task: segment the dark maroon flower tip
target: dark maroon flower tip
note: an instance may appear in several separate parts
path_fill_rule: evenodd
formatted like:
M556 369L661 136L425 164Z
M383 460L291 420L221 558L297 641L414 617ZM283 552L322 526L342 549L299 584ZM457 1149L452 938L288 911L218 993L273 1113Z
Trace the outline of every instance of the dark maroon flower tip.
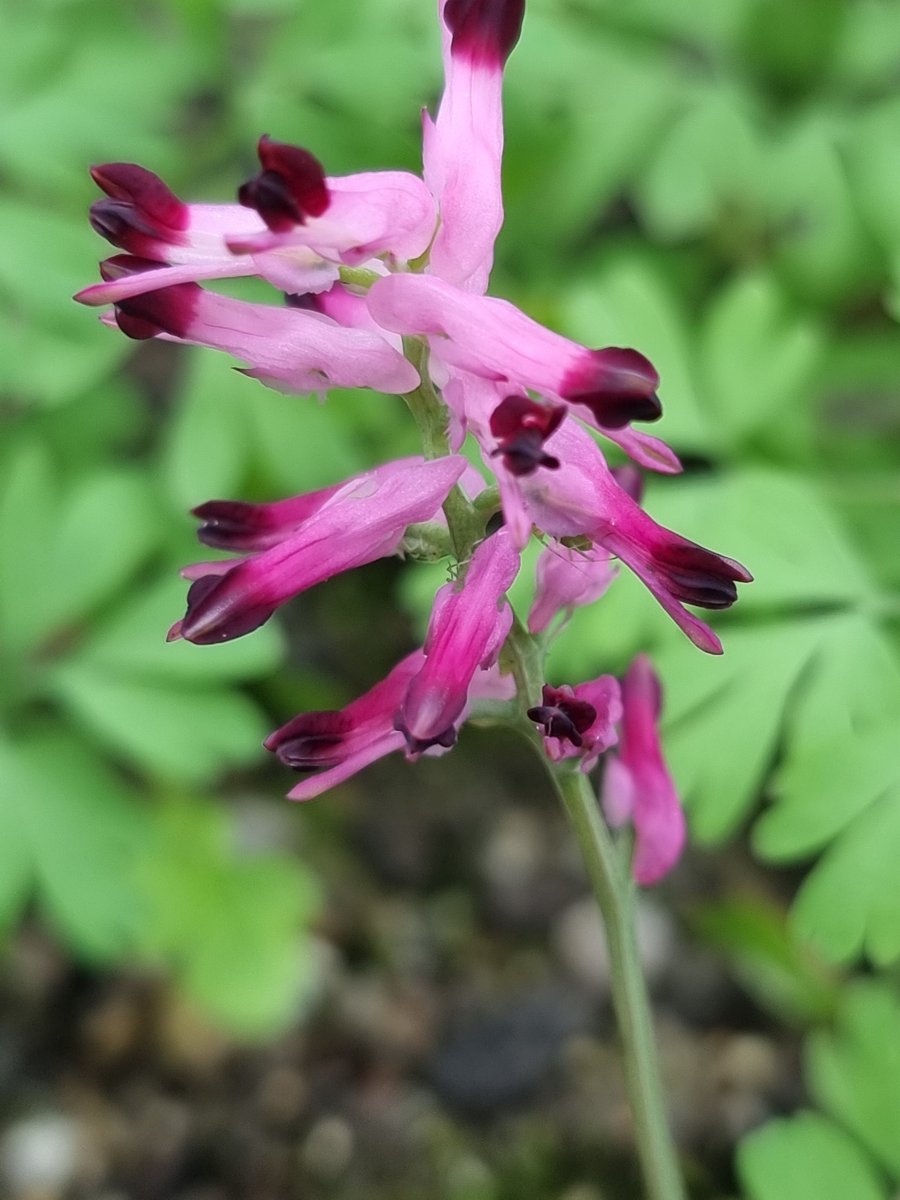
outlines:
M278 526L271 514L271 506L231 500L211 500L191 510L193 515L201 519L202 523L197 532L198 540L209 546L229 550L251 550L260 548L260 537Z
M656 391L659 385L658 373L646 357L632 349L615 347L586 352L577 365L568 371L559 392L566 401L587 405L599 424L612 428L621 428L633 420L652 421L661 417L662 409Z
M452 725L438 734L427 738L418 738L413 735L399 717L394 725L395 729L405 737L407 746L407 754L411 756L417 756L423 753L431 747L438 746L449 749L456 744L458 737L457 729Z
M542 705L527 709L527 717L543 728L544 736L569 741L578 749L583 745L583 735L590 727L596 719L596 709L589 703L576 699L571 689L566 687L558 689L545 685L542 690Z
M115 306L115 315L118 326L129 337L142 340L164 333L180 338L186 338L194 321L196 302L202 290L196 283L183 283L161 288L118 301Z
M241 205L255 209L272 232L289 232L295 225L305 223L307 217L318 217L328 209L330 198L323 168L317 159L303 148L275 141L263 134L258 144L258 154L263 170L239 188L238 200Z
M686 540L672 537L653 552L654 565L665 576L670 593L681 602L708 609L723 609L731 606L737 599L736 582L752 582L752 576L742 565Z
M95 231L113 244L128 250L140 251L147 239L169 243L183 242L182 233L189 225L189 209L158 176L135 164L114 163L91 168L92 177L109 198L94 202L89 211L90 222Z
M179 629L180 636L196 645L209 645L232 640L251 632L266 622L274 613L276 606L259 600L247 592L241 594L240 585L234 581L235 569L222 575L209 575L200 577L192 583L187 595L187 610Z
M443 15L445 23L452 36L451 53L465 57L474 62L501 67L505 63L519 39L525 11L525 0L446 0Z
M275 753L280 761L285 765L299 771L305 771L337 765L344 757L341 748L350 729L351 721L343 711L326 710L302 713L265 739L264 747Z
M161 262L128 254L113 255L99 263L99 271L102 279L107 282L112 282L136 274L157 269L166 265Z
M513 394L505 398L490 415L490 430L498 439L498 444L491 457L502 456L507 469L516 476L523 476L531 473L541 466L550 469L558 469L559 460L543 451L543 443L558 427L565 415L565 409L561 406L540 405L525 396Z

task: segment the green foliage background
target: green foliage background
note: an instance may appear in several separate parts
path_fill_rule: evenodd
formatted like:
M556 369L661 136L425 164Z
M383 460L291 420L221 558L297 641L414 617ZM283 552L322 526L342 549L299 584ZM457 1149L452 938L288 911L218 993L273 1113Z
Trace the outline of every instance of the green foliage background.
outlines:
M764 862L803 865L804 877L788 920L745 897L698 916L697 934L723 949L763 1004L809 1031L806 1076L820 1109L774 1123L746 1141L739 1164L750 1200L869 1200L900 1186L900 1022L896 967L900 952L900 758L896 748L900 698L898 509L900 505L900 4L888 0L529 0L525 34L508 68L506 214L493 290L588 344L636 344L659 366L666 415L658 430L687 460L685 476L652 482L646 506L661 521L748 564L758 580L719 623L727 655L709 660L689 646L633 580L623 578L604 602L577 615L553 650L554 678L577 681L652 647L667 683L667 740L696 840L713 846L746 832ZM0 924L11 931L31 905L77 955L90 963L159 962L215 1017L243 1034L264 1034L291 1016L310 974L302 935L316 909L316 883L288 852L247 850L219 789L228 774L258 765L262 732L302 703L328 704L341 690L306 667L286 673L278 628L214 649L162 643L184 595L176 568L195 554L184 510L214 495L271 496L311 489L413 446L394 399L334 395L326 407L265 392L211 354L133 347L69 301L106 251L86 226L87 163L126 158L152 167L186 197L227 199L250 168L259 132L308 145L334 174L382 166L418 168L419 106L434 101L440 80L431 0L35 0L27 7L0 0L0 364ZM407 601L419 616L428 581L410 583Z

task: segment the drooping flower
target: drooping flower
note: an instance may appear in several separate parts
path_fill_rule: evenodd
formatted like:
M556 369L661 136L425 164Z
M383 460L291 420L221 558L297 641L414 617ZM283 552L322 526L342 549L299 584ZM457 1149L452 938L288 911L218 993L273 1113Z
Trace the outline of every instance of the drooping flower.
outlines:
M658 730L658 721L661 709L661 690L659 681L647 656L639 655L632 663L622 682L623 712L619 744L607 758L602 785L602 803L607 820L614 828L631 821L635 832L633 871L637 882L643 885L654 884L671 870L680 857L686 837L685 819L675 787L665 762Z
M277 389L294 393L321 392L333 387L369 387L392 394L411 391L419 382L418 373L403 355L376 333L341 325L322 314L292 307L274 308L213 293L190 281L119 299L115 306L115 320L121 330L132 338L141 340L156 336L225 351L249 364L244 373ZM102 265L110 277L143 277L147 266L145 261L118 255Z
M387 754L407 748L407 736L397 728L398 716L411 683L426 664L424 651L416 650L401 661L383 680L343 709L299 714L267 738L265 744L285 765L310 774L290 791L289 798L300 801L311 799L355 774L366 766ZM470 711L481 701L510 700L515 694L514 680L494 666L475 672L468 685L466 703L453 721L453 736L437 740L417 753L433 756L445 753Z
M493 665L511 627L512 611L505 596L519 569L519 558L505 530L501 530L478 545L461 583L448 583L436 594L424 648L425 662L411 683L398 716L398 727L404 733L410 753L418 753L434 744L452 745L455 740L454 725L466 704L470 686L475 674Z
M197 564L184 572L193 582L188 592L187 613L170 631L169 640L180 637L199 644L217 643L241 636L262 625L284 601L339 573L397 552L407 526L433 517L468 464L457 455L430 461L414 458L392 462L349 480L295 527L280 525L281 538L245 560ZM272 517L276 530L282 513Z
M619 558L641 579L668 614L698 647L710 653L722 653L721 642L709 627L686 609L685 604L711 609L724 609L737 599L736 582L749 582L753 578L740 563L712 552L656 523L632 498L609 469L595 440L573 422L565 422L548 440L546 448L567 465L563 471L538 471L519 480L525 507L536 527L556 538L587 537L598 548Z

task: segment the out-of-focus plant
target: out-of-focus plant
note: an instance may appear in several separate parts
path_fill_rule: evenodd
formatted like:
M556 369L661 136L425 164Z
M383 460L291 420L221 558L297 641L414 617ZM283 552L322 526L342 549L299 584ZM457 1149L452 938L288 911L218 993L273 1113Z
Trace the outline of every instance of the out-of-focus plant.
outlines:
M282 655L274 629L250 646L226 647L205 660L165 647L158 622L174 601L171 572L183 556L178 515L198 475L190 442L210 389L190 371L191 403L162 438L137 376L109 377L125 356L106 331L72 318L68 293L92 262L77 211L84 199L83 158L111 154L123 138L174 164L178 157L165 128L184 120L191 94L215 77L213 60L200 38L149 39L149 29L179 31L165 10L79 3L39 5L27 16L4 4L1 42L13 59L3 71L2 234L3 439L0 456L0 925L5 935L32 906L76 957L96 965L124 962L169 968L187 995L237 1034L259 1035L290 1019L311 976L306 931L317 904L315 881L287 854L241 846L241 823L206 796L225 772L253 762L265 727L261 712L242 686L272 669ZM248 408L240 455L205 459L208 469L248 475L261 447L280 442L290 422L276 402ZM226 388L218 389L219 413L229 405Z

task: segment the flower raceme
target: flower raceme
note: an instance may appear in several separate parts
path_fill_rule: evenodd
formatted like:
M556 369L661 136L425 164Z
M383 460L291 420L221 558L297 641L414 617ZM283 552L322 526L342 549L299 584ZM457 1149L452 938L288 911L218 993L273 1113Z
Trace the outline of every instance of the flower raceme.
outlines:
M620 684L608 674L574 686L543 686L507 669L518 651L508 590L520 571L520 554L536 529L543 542L528 626L537 653L557 628L556 618L598 600L615 580L618 559L636 574L683 631L704 651L720 653L719 637L686 607L727 608L750 576L742 566L664 529L643 511L636 467L609 469L595 437L614 442L640 467L669 474L681 470L675 451L634 424L660 418L659 375L636 348L585 346L541 325L507 301L486 295L497 236L502 225L503 75L522 28L525 0L438 0L445 85L435 117L423 116L423 177L399 170L330 177L311 151L264 135L258 142L259 171L239 187L235 204L187 204L151 171L130 162L97 166L92 175L104 195L91 207L91 225L118 251L101 264L102 281L77 294L81 303L112 308L101 318L133 339L156 338L221 350L243 363L242 371L270 387L299 395L355 386L404 396L428 434L425 456L390 462L320 490L263 505L216 499L196 508L201 541L234 557L188 566L187 612L168 634L204 645L249 634L292 597L342 571L434 541L424 558L455 549L450 581L436 595L425 641L370 690L340 711L298 714L265 742L286 765L310 774L290 794L300 800L318 794L389 751L433 755L449 749L468 715L488 710L539 732L552 769L589 771L604 756L609 762L603 801L611 822L634 821L638 879L653 881L676 860L684 836L655 733L652 670L641 657ZM282 294L276 304L251 303L222 294L221 281L256 275ZM497 488L492 491L458 452L469 434ZM439 417L422 420L426 404L438 404Z

